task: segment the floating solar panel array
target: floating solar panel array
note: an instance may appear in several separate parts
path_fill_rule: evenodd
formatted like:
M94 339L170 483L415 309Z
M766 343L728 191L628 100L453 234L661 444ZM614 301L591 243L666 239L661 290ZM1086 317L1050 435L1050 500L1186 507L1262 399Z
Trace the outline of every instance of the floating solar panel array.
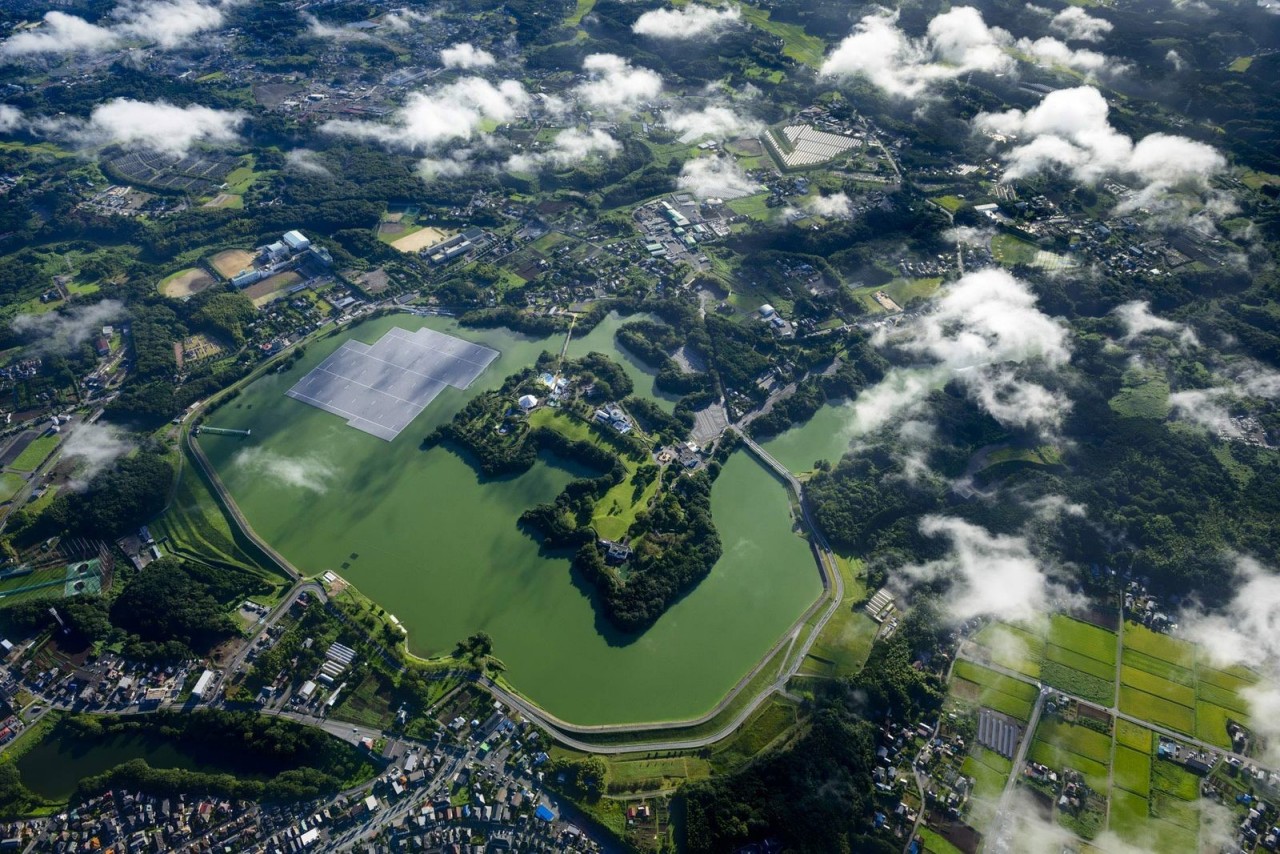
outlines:
M388 441L393 440L447 386L465 390L499 354L496 350L429 329L412 332L393 327L373 345L349 340L286 392L287 396L345 418L350 426Z

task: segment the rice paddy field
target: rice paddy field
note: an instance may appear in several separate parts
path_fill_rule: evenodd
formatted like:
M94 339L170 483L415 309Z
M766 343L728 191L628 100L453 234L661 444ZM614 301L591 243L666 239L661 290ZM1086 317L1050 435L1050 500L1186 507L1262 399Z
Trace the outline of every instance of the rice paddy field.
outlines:
M1117 642L1115 632L1059 613L1033 626L1018 626L1002 623L990 623L975 636L974 641L993 663L1108 708L1114 703Z
M1216 669L1194 645L1133 623L1125 623L1119 708L1123 712L1190 735L1224 748L1232 746L1226 730L1229 720L1248 724L1248 706L1241 693L1257 681L1257 676L1242 668Z

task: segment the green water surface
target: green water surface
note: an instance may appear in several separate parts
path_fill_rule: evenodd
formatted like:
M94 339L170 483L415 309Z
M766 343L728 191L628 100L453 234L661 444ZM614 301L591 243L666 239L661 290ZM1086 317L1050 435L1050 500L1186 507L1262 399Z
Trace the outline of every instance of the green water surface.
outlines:
M334 569L397 616L410 632L410 650L423 655L441 653L474 631L488 631L513 685L554 715L580 725L687 719L708 711L746 674L822 590L818 571L806 542L793 532L787 494L781 482L743 451L730 458L712 492L713 513L725 551L709 577L639 637L622 636L600 616L587 587L572 572L568 555L546 552L516 525L523 510L554 497L579 472L548 457L521 476L486 479L449 447L421 450L420 441L470 397L534 360L543 349L558 352L563 339L536 340L505 330L465 330L449 319L398 315L368 322L349 333L314 344L293 370L260 379L207 420L211 426L253 429L250 440L205 434L199 440L253 528L306 574ZM370 343L394 325L409 329L426 326L496 348L503 354L467 392L447 388L393 443L347 428L342 419L284 396L284 391L350 335ZM569 347L570 357L595 349L615 356L637 378L637 392L653 398L652 375L616 349L612 330L623 321L613 317Z

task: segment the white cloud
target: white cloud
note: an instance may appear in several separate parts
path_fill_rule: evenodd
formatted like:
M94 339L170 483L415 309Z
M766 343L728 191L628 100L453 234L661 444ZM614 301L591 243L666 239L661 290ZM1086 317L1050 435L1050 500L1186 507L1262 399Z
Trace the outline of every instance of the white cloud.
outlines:
M1006 179L1022 178L1052 169L1064 169L1080 182L1092 184L1107 174L1135 178L1149 195L1183 184L1206 188L1208 178L1225 168L1225 158L1211 146L1182 137L1155 132L1135 142L1109 125L1107 101L1095 87L1083 86L1051 92L1039 104L1024 112L1016 109L1001 113L981 113L973 120L980 131L1016 138L1018 143L1004 153Z
M1014 64L1004 48L1012 39L1006 31L986 25L980 13L972 7L960 6L938 15L929 23L926 35L919 39L910 38L896 25L897 13L880 13L863 17L852 34L844 39L827 57L820 70L821 76L834 77L861 76L893 96L918 97L937 84L974 71L1005 73L1013 70Z
M530 172L546 167L564 170L592 157L612 158L621 148L620 144L606 132L598 129L587 131L568 129L558 134L548 150L514 155L507 161L506 168L511 171Z
M115 49L130 41L153 43L166 50L182 47L195 35L220 28L224 23L227 10L243 0L133 0L119 5L99 23L91 23L80 17L57 11L46 12L41 28L19 33L0 43L0 57L11 59L47 54L92 53Z
M100 334L102 325L108 324L122 316L125 307L120 301L109 299L83 306L73 305L65 310L36 314L22 314L15 317L11 323L12 330L23 337L31 339L31 346L39 352L66 354L78 349L81 345Z
M426 157L419 162L417 172L424 181L431 181L437 178L457 177L466 173L471 166L469 158L470 149L452 151L446 157Z
M232 460L233 466L251 471L256 475L276 481L286 486L319 494L326 492L335 474L335 470L330 463L317 454L297 457L289 457L261 447L250 447L237 452Z
M1149 304L1145 301L1132 301L1119 306L1111 312L1125 325L1125 333L1121 340L1126 344L1131 343L1144 334L1154 332L1176 338L1185 345L1194 345L1198 344L1195 332L1184 324L1158 317L1151 312Z
M136 445L117 429L98 423L83 423L74 427L63 445L63 459L78 459L79 465L71 485L75 489L83 489L93 477L105 469L118 458L132 451Z
M300 172L328 177L333 177L332 172L319 160L316 151L303 148L290 150L285 157L286 166L290 169Z
M95 107L88 120L71 119L43 121L39 129L52 135L66 138L79 145L90 146L120 145L127 148L144 148L158 153L179 156L185 155L195 144L229 145L238 141L238 130L248 116L242 112L221 110L195 105L180 107L163 101L142 102L124 98L118 98Z
M496 62L495 57L488 51L480 49L469 43L464 42L441 51L441 62L447 68L473 69L493 66Z
M1110 57L1095 51L1084 49L1073 49L1061 40L1050 37L1043 37L1033 41L1027 38L1019 39L1015 46L1043 66L1070 68L1091 75L1106 71L1115 72L1122 70L1123 66L1113 62Z
M696 138L711 137L718 140L729 139L759 134L763 129L763 124L753 118L742 116L731 108L724 106L714 105L696 111L682 112L670 111L664 114L664 120L667 126L679 134L694 134Z
M1249 359L1233 367L1230 376L1222 378L1223 384L1209 388L1184 390L1172 393L1169 398L1171 413L1182 420L1199 425L1223 436L1238 437L1242 435L1240 428L1231 420L1231 404L1245 398L1280 399L1280 374L1262 366Z
M309 12L302 12L301 16L308 26L308 34L314 38L341 41L374 41L373 36L364 29L355 27L350 24L333 25L325 23Z
M1224 608L1208 614L1187 610L1180 615L1179 624L1187 638L1201 644L1216 666L1245 665L1261 673L1263 680L1240 693L1253 710L1248 720L1255 733L1263 736L1264 758L1271 764L1280 763L1280 718L1273 713L1280 705L1280 576L1252 558L1240 557L1235 561L1232 599Z
M697 4L690 4L680 9L659 9L646 12L637 19L631 28L634 33L655 38L677 40L700 39L714 39L741 21L741 10L736 6L730 6L719 9Z
M1082 7L1068 6L1054 16L1050 23L1050 28L1071 40L1096 42L1100 40L1113 29L1113 25L1108 21L1090 16Z
M429 23L434 20L434 15L430 13L423 13L405 8L389 11L383 18L383 22L390 30L400 33L409 32L415 25Z
M17 108L7 104L0 104L0 133L8 133L20 129L24 124L24 120L22 112Z
M839 192L828 196L817 195L811 198L806 202L806 207L811 213L831 219L852 219L852 205L847 193Z
M1173 65L1175 72L1181 72L1185 66L1185 62L1178 52L1174 49L1170 48L1165 56L1165 61Z
M591 108L609 112L629 112L642 104L658 97L663 87L662 78L650 69L633 67L626 59L612 54L591 54L584 59L583 64L588 80L578 85L575 90L578 99Z
M432 92L416 92L410 95L405 104L394 112L387 123L358 120L331 120L320 128L326 133L376 141L388 146L415 151L431 151L447 141L471 139L485 120L509 122L530 105L530 96L518 81L506 80L496 85L477 77L466 77Z
M913 411L930 392L951 380L958 382L976 403L1002 424L1012 427L1054 429L1071 405L1067 398L1019 375L1018 366L1031 363L1053 372L1070 359L1067 325L1044 314L1036 307L1036 298L1027 285L999 268L970 272L945 288L933 302L933 310L903 325L891 338L899 348L927 359L925 368L891 370L883 381L857 398L853 411L862 430L875 429L901 414Z
M993 534L986 529L957 518L929 514L921 519L919 530L928 537L947 537L951 543L951 552L941 560L902 568L901 575L914 584L930 583L941 580L951 582L944 604L952 619L959 623L980 615L999 615L1001 619L1017 622L1028 622L1045 613L1051 604L1068 598L1065 588L1052 579L1031 551L1027 539L1020 536Z
M677 184L680 189L690 192L701 200L711 198L732 199L754 194L763 188L750 179L731 159L716 157L691 159L685 163L677 180Z

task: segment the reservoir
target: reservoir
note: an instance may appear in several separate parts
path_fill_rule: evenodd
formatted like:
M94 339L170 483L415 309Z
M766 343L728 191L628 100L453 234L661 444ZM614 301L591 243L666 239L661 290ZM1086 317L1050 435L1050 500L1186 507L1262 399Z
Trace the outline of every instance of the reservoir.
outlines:
M142 758L153 768L211 772L216 773L234 770L228 767L215 767L199 761L192 755L162 736L139 733L123 733L97 738L86 738L59 726L18 760L17 766L22 782L36 794L51 801L62 802L70 797L81 779L101 774L129 761Z
M550 713L572 723L587 725L689 719L709 711L754 666L822 591L818 570L806 541L793 531L787 492L781 482L743 450L730 457L712 491L712 509L724 552L708 577L641 636L622 635L598 614L588 585L573 575L568 554L548 552L516 525L521 512L553 497L580 472L549 456L518 477L485 478L448 446L422 451L421 440L473 396L534 361L542 350L558 352L564 338L537 340L503 329L475 330L458 327L451 319L398 315L378 319L309 346L305 357L288 372L261 378L207 419L210 426L253 430L250 440L206 434L198 440L253 528L307 575L333 569L398 617L409 632L410 651L425 656L440 654L473 632L488 631L511 684ZM391 443L347 427L342 419L284 396L291 385L350 336L370 344L393 325L411 330L425 326L492 347L502 354L468 390L447 389ZM653 392L653 374L616 348L612 332L624 321L612 315L592 332L572 341L570 357L597 350L619 361L636 381L636 393L672 406Z

